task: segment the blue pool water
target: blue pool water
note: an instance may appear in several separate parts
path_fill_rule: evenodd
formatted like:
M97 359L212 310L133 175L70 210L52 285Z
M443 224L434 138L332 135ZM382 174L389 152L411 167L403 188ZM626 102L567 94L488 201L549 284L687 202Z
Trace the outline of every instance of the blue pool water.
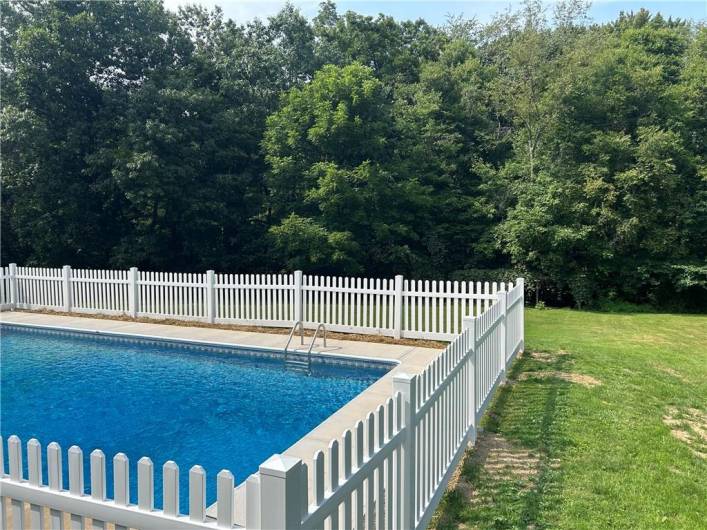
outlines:
M314 364L312 376L286 371L281 359L255 357L246 350L192 346L170 343L1 326L0 428L5 441L10 434L17 434L25 444L32 436L41 441L44 450L49 442L56 441L62 446L66 475L66 449L75 444L83 448L88 485L88 455L94 448L102 448L108 460L107 471L112 474L111 458L122 450L131 460L131 499L136 500L136 461L143 456L149 456L155 464L156 503L161 506L161 467L166 460L175 460L180 467L181 507L187 509L188 469L195 464L201 464L207 471L207 496L210 502L215 501L215 475L222 469L230 469L240 483L272 454L283 451L385 373L389 367L380 365L364 368ZM108 479L109 493L112 497L112 475Z

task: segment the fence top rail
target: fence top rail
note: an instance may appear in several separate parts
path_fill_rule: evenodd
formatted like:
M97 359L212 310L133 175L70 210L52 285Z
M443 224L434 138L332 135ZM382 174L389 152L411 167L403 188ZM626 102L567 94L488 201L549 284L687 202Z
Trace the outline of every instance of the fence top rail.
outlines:
M455 288L457 287L462 288L468 287L472 291L475 287L477 291L486 290L493 290L498 291L507 289L511 289L514 285L512 281L506 282L497 282L466 280L422 280L404 279L404 288L417 289L426 291L433 287L439 289L448 287Z
M403 290L403 296L408 297L431 298L460 299L469 300L467 299L491 300L495 300L497 297L495 293L467 292L458 292L432 291L421 291Z
M24 280L54 281L63 281L63 275L44 275L30 274L18 273L16 276L17 279ZM12 277L11 274L8 278Z
M205 281L200 282L188 281L179 281L157 280L138 279L137 281L138 285L155 285L164 286L187 287L196 287L203 288L206 286Z
M253 289L272 290L293 289L297 286L292 283L271 283L267 284L241 283L217 283L213 286L218 289L236 289L240 290Z
M195 278L204 276L206 272L193 272L187 273L173 272L151 271L137 270L139 277L143 277L151 279L157 279L161 278L168 279L168 278L176 280L180 278L187 280L190 278Z
M302 288L306 291L333 292L340 292L354 294L370 294L391 295L395 294L395 289L388 289L372 287L348 287L336 286L303 284Z
M390 283L395 283L395 277L383 278L376 278L352 276L328 275L303 274L303 282L317 282L330 279L345 283L354 284L364 282L386 281ZM352 287L355 285L349 285Z
M70 279L75 283L98 283L121 284L129 284L130 280L123 278L98 278L90 277L74 276ZM60 277L56 279L61 279Z

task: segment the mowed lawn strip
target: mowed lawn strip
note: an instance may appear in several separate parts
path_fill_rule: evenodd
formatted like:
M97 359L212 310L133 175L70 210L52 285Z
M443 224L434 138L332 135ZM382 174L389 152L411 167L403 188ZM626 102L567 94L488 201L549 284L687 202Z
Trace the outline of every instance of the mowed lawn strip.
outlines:
M447 492L433 521L432 528L707 528L707 316L660 314L612 314L549 309L526 311L526 351L509 372L509 383L500 390L482 425L484 430L475 449L468 452L455 485Z

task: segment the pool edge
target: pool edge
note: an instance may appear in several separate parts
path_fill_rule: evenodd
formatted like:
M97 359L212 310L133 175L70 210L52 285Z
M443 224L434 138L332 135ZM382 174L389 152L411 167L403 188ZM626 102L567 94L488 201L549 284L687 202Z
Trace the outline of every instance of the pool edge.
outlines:
M183 338L168 337L159 335L149 335L126 332L98 330L41 324L18 322L8 322L0 319L0 326L12 326L68 332L93 336L102 336L161 341L175 344L182 343L198 346L241 349L284 354L284 348L280 348L257 345L253 345L229 342L222 342ZM360 355L332 353L333 352L324 353L312 349L312 356L324 359L329 357L333 359L343 359L368 362L375 365L390 365L390 370L401 364L401 360L389 358L377 358ZM307 353L294 348L293 352L300 353Z

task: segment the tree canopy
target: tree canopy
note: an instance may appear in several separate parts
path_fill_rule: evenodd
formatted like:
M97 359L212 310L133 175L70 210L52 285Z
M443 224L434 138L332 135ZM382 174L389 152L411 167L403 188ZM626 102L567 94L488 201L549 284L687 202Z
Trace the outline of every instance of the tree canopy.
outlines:
M181 271L212 268L227 272L270 272L295 268L333 274L388 275L445 279L507 279L523 274L537 297L551 303L594 304L609 299L699 307L707 307L707 28L642 10L601 25L587 23L585 1L569 0L556 5L554 13L535 0L484 25L452 18L446 26L339 12L332 1L323 2L315 19L308 20L289 4L273 17L241 24L225 19L220 11L191 6L170 13L158 0L138 1L3 2L0 135L2 146L2 260L30 265L120 267Z

